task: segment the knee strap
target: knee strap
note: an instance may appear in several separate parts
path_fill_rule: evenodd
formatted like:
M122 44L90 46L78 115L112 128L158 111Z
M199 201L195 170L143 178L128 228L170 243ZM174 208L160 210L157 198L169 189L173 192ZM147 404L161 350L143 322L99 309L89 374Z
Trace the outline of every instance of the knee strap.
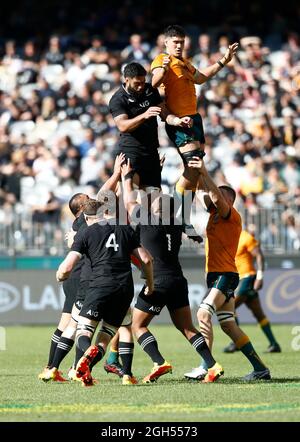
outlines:
M95 331L96 327L95 327L91 325L79 323L77 327L76 335L75 339L76 343L76 346L78 346L78 339L82 336L87 336L91 339Z
M234 312L224 311L218 311L217 313L217 317L220 324L231 321L235 322L235 316Z
M116 327L107 323L104 320L103 322L100 331L100 333L104 333L108 335L112 338L114 337L118 330L118 327Z
M210 304L203 301L200 305L199 309L204 310L210 314L212 316L213 316L216 310L215 306L214 304Z

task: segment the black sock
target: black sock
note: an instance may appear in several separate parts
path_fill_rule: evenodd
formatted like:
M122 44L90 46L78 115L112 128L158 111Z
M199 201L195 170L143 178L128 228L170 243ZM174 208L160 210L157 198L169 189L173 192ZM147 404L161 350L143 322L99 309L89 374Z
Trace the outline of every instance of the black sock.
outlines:
M82 352L83 354L91 345L91 339L90 337L85 335L81 335L77 340L77 345Z
M119 354L121 358L124 374L127 375L132 376L132 370L131 372L132 366L133 355L134 347L134 343L130 343L124 342L119 341Z
M156 340L154 336L148 331L142 335L138 338L138 342L141 346L144 351L149 355L153 362L155 362L159 365L162 365L165 361L158 349L158 345Z
M59 366L62 361L66 356L72 348L74 343L74 340L69 338L61 337L59 342L57 345L56 349L51 366L49 367L51 368L56 367L54 368L59 368Z
M100 345L97 345L99 352L93 359L90 363L89 366L91 372L92 370L92 369L103 357L105 353L105 352L104 348Z
M47 366L49 367L53 364L52 363L57 345L63 332L62 330L56 329L52 336L51 341L50 349L49 354L48 362Z
M77 346L76 345L75 354L75 359L73 365L75 369L76 367L78 363L78 362L83 355L85 353Z
M208 368L211 368L216 362L211 353L208 347L202 334L199 331L199 333L193 336L189 341L191 344L196 350L198 352L205 362Z

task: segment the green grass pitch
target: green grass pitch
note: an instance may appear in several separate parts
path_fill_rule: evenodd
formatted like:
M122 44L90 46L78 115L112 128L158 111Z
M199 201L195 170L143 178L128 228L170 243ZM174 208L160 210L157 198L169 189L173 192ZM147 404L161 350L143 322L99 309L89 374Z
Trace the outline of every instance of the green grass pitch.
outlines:
M250 365L240 352L230 355L222 354L222 348L228 341L215 325L215 337L214 354L225 370L225 376L214 384L203 384L193 381L188 381L183 378L183 373L198 364L198 357L189 344L172 326L153 326L151 329L157 337L162 353L173 365L173 374L168 374L160 378L156 384L129 386L122 386L119 379L114 375L104 373L102 361L94 368L94 374L100 383L93 388L84 388L78 383L43 383L36 378L46 362L51 334L55 327L6 327L7 338L6 351L0 351L0 421L12 422L17 421L93 421L97 422L162 421L178 422L197 421L300 421L300 374L299 369L300 353L291 349L292 325L272 326L284 351L280 354L261 354L267 348L267 341L257 326L243 326L245 332L249 334L257 350L271 370L273 378L270 382L257 381L253 383L245 383L239 379L252 370ZM134 363L134 373L140 381L151 369L152 363L136 344ZM61 370L66 374L73 357L73 351L62 364Z

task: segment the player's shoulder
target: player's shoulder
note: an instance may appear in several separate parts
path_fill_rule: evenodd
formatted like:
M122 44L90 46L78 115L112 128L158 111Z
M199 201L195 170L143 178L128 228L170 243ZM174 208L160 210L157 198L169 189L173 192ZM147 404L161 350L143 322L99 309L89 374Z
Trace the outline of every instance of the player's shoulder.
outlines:
M145 85L145 90L144 92L146 96L152 95L152 94L157 92L157 89L152 86L150 82L149 84L148 81Z
M245 230L242 231L242 232L244 239L244 241L247 245L255 247L259 242L255 237L254 235L249 232Z
M151 64L151 70L156 68L158 67L162 67L163 58L167 55L165 53L161 53L157 55L153 60Z
M231 207L231 211L230 216L231 219L240 223L241 223L241 216L239 212L233 207Z
M122 84L111 97L109 103L109 104L114 102L114 101L122 99L126 94L126 92Z
M125 234L130 234L135 233L135 230L131 225L127 224L123 224L121 225L117 225L115 226L115 230Z

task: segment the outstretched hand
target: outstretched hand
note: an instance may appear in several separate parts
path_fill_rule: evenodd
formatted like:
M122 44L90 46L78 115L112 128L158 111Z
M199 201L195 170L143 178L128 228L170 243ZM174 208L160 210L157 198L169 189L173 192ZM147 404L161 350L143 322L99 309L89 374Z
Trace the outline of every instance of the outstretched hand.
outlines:
M204 170L204 161L198 157L193 157L193 159L188 162L188 167L194 168L199 170L200 172Z
M121 173L121 168L122 164L126 161L126 158L124 153L119 153L121 154L117 155L115 160L114 167L114 173Z
M154 287L152 287L146 286L144 290L144 295L148 296L152 294L154 289Z
M128 174L128 173L133 171L133 168L131 166L130 160L128 157L127 161L123 162L122 166L121 167L121 171L122 177L123 177Z
M236 53L239 46L239 43L236 42L231 45L230 44L223 58L225 63L226 64L227 64L231 61L233 57Z
M179 126L181 127L185 127L190 128L193 126L193 119L191 117L187 116L180 118L180 122Z

